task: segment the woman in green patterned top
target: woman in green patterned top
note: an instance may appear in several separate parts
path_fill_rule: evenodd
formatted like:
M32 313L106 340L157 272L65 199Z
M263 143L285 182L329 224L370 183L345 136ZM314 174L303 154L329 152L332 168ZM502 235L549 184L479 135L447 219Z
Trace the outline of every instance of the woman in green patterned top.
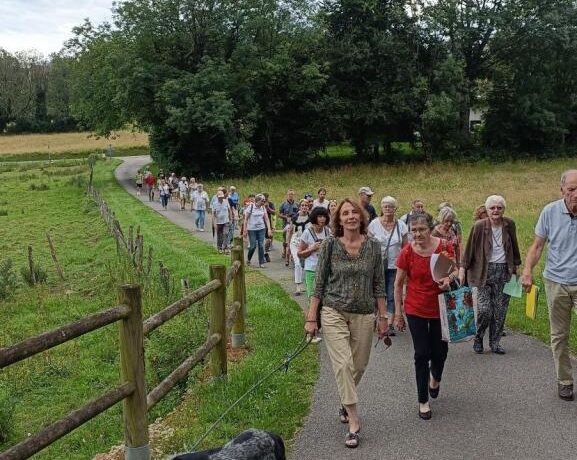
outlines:
M345 440L345 446L352 448L358 447L360 425L357 409L358 398L356 388L362 377L369 359L373 334L375 301L378 307L378 330L379 338L384 338L388 330L385 301L385 283L380 244L375 240L367 236L367 224L368 216L359 204L349 199L345 199L339 204L333 216L333 237L327 238L321 247L316 272L314 293L312 295L305 325L306 332L313 337L317 332L316 314L322 299L321 323L327 349L335 376L342 405L340 412L341 422L350 424Z

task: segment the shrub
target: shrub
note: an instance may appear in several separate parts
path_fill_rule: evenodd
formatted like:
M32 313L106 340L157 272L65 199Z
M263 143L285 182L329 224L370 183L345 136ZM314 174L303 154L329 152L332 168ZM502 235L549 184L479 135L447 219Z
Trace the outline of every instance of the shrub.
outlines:
M47 279L47 272L43 267L38 264L34 264L35 283L31 275L30 270L28 266L23 266L21 269L21 274L23 279L29 286L33 286L36 284L41 284L46 283Z
M0 262L0 300L6 299L17 286L17 277L15 273L12 260L9 258Z
M35 191L44 191L49 189L49 186L46 184L40 184L36 185L35 183L32 183L29 188L30 190Z
M86 180L85 176L81 175L77 175L73 177L71 177L69 181L70 185L75 186L79 188L84 188L86 184Z

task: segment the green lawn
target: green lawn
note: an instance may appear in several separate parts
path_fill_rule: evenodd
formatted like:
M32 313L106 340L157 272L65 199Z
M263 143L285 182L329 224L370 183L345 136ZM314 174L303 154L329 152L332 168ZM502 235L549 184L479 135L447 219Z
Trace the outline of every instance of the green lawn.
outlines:
M87 177L86 167L79 161L61 161L48 166L41 163L0 166L0 179L9 184L0 202L0 238L1 259L12 258L17 272L25 264L27 244L33 245L35 257L48 274L48 284L32 288L21 284L12 296L1 303L0 314L6 326L0 332L0 348L116 304L118 283L136 280L128 265L117 259L115 246L93 204L76 184ZM0 377L0 451L5 449L118 384L119 378L117 326L110 326L2 370ZM195 419L175 420L175 437L166 436L152 447L165 448L167 453L180 450L194 441L234 399L299 342L302 332L302 311L277 285L254 273L248 276L249 313L247 340L250 353L231 367L227 381L197 383L199 378L206 381L202 367L193 372L187 383L181 385L154 409L149 420L167 416L176 407ZM116 184L113 175L116 162L98 162L95 182L125 228L129 225L140 225L146 246L153 245L156 273L159 260L170 269L174 286L170 294L163 293L156 276L145 285L143 299L146 317L177 298L180 277L188 277L193 287L207 282L208 264L229 262L207 245L196 241L186 232L139 203ZM258 427L276 431L288 440L293 436L308 408L312 388L318 372L317 351L311 347L294 365L288 374L273 378L226 419L205 444L222 443L244 427ZM151 389L206 339L207 319L205 304L199 304L153 333L146 342L147 382ZM35 458L86 459L122 441L121 409L116 406L52 445ZM66 276L66 283L58 283L45 240L45 231L50 231ZM47 190L30 190L32 184L47 184ZM285 415L282 419L275 416L282 406Z

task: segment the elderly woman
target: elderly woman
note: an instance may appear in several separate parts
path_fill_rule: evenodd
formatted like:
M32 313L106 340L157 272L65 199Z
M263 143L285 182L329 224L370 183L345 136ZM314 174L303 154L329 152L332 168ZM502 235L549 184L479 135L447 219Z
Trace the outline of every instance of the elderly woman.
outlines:
M500 354L506 354L500 343L510 298L503 290L505 283L509 281L512 274L516 274L521 262L514 221L504 216L506 204L505 199L498 195L492 195L487 198L485 205L488 212L488 218L477 221L471 231L463 256L459 276L461 283L466 281L470 285L478 288L478 317L477 334L474 341L473 348L476 353L483 353L483 337L488 326L489 328L489 345L493 353Z
M397 260L397 274L395 282L395 324L399 331L405 330L402 307L403 285L407 283L404 307L414 347L414 359L419 407L418 414L421 419L428 420L433 416L428 397L437 398L448 350L448 344L442 340L438 295L444 290L448 290L450 283L456 276L456 272L438 282L433 279L430 267L431 254L445 253L450 259L454 257L452 246L440 238L432 236L433 222L432 217L426 213L419 214L415 213L409 217L410 230L413 237L411 243L403 248Z
M298 255L301 235L302 236L309 223L309 208L308 201L304 199L300 201L298 214L292 218L292 228L289 229L289 235L287 235L290 242L289 246L294 265L294 276L296 287L295 295L300 295L302 292L302 286L304 279L304 267ZM285 264L288 266L291 257L287 257Z
M321 320L325 343L336 379L338 391L342 405L340 412L341 422L350 424L345 440L346 447L353 448L358 447L360 424L357 408L358 398L356 388L362 377L370 356L374 319L374 305L376 300L378 307L378 337L383 338L389 330L385 307L385 286L380 244L366 235L367 217L365 212L358 203L346 198L338 206L333 217L333 236L328 238L321 246L315 277L315 288L311 298L305 326L307 334L314 336L318 329L316 316L321 300L323 304Z
M265 206L265 198L263 194L259 194L255 196L255 202L247 205L244 212L243 236L249 236L249 249L247 255L247 265L250 265L252 257L258 246L259 268L264 268L265 259L264 250L264 242L265 236L272 237L270 222Z
M458 222L456 213L450 206L445 206L440 209L437 220L437 224L432 231L432 236L446 240L452 246L456 259L458 265L460 261L462 240L460 232L460 225Z
M395 312L394 291L394 284L397 270L396 267L396 262L401 250L407 243L408 227L404 222L396 219L395 215L397 208L397 200L391 196L385 196L381 201L381 216L370 223L368 227L368 232L369 236L374 237L381 245L381 251L383 262L385 277L387 308L389 316L389 335L394 336L395 332L392 320Z

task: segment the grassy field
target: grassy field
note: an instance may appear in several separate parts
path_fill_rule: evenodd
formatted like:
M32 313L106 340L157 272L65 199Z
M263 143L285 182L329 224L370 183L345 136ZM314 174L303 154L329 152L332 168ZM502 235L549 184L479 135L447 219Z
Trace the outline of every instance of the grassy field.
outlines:
M116 285L136 279L128 265L116 257L115 246L93 204L82 193L87 171L83 162L68 160L46 166L38 163L0 166L0 179L10 185L0 198L0 260L12 259L19 284L12 296L0 302L0 316L5 326L0 331L0 348L116 304ZM249 290L248 355L231 365L227 381L207 382L202 367L193 372L188 381L170 394L150 415L150 421L166 416L172 424L152 446L167 453L180 450L195 442L224 409L299 342L302 332L302 311L278 286L252 271L248 276ZM110 326L3 370L0 376L0 452L119 383L118 328ZM173 281L171 292L163 292L157 276L145 284L143 300L146 317L179 297L179 278L188 277L193 287L206 283L209 263L229 263L207 245L193 240L189 234L139 203L118 186L113 178L114 162L98 162L95 182L125 228L129 225L140 225L145 244L154 246L155 268L160 260L170 269ZM276 376L238 407L206 441L205 446L222 443L244 428L252 426L274 430L290 441L307 411L312 387L317 375L317 348L309 348L287 374ZM146 341L147 381L150 389L167 375L205 339L207 319L205 304L199 304L153 333ZM36 455L40 459L56 458L83 459L108 450L122 440L121 406L116 406ZM25 265L27 244L32 244L37 262L47 271L48 283L31 288L22 282L19 271ZM45 231L50 231L66 276L66 283L58 283L45 238ZM182 418L169 415L177 405Z
M95 151L104 153L110 143L113 147L115 157L148 153L148 135L144 133L127 131L117 131L108 139L88 132L76 133L35 134L15 135L0 135L0 162L7 161L47 160L49 156L53 159L84 157Z
M308 191L315 196L319 187L327 187L328 198L341 199L345 197L356 197L359 188L366 185L371 186L376 193L372 200L378 210L381 197L388 195L395 196L399 202L399 216L407 212L413 199L420 198L425 201L427 211L436 216L438 203L450 201L457 211L467 236L472 223L472 214L475 207L483 203L489 194L502 194L507 200L506 215L516 220L523 259L533 239L533 229L543 205L559 198L559 183L561 172L566 169L576 167L574 158L539 162L480 163L476 164L454 165L443 162L431 165L417 164L393 166L372 164L368 165L351 165L338 168L319 169L281 174L262 175L250 178L227 179L223 185L235 185L243 199L250 193L269 192L272 201L278 208L284 199L289 188L294 188L300 198ZM508 325L548 342L549 328L544 294L540 298L538 317L534 322L524 317L524 302L515 299L511 302ZM572 327L571 349L577 352L577 327ZM204 181L205 187L210 192L215 190L219 183ZM535 271L541 284L542 261Z

